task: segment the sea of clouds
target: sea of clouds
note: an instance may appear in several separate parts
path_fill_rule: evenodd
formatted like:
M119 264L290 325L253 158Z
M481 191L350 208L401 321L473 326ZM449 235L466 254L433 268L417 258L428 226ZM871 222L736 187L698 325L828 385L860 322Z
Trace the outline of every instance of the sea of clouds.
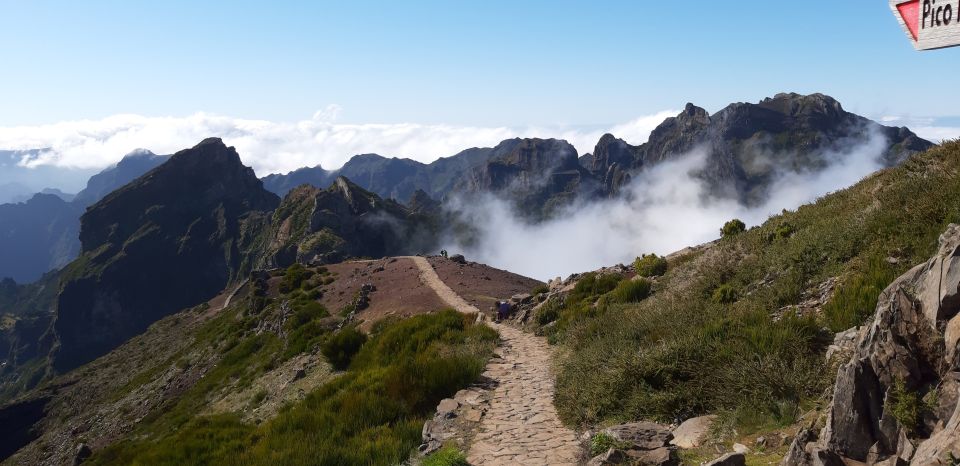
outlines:
M667 117L676 115L677 111L665 111L606 128L530 127L520 128L417 124L413 123L355 124L338 122L339 107L333 105L315 113L311 119L293 122L241 119L198 112L186 117L149 117L137 115L117 115L98 120L80 120L33 126L0 127L0 149L17 150L48 148L39 154L24 157L18 162L21 167L53 166L78 169L104 168L114 163L135 148L145 148L159 154L168 154L193 146L206 137L221 137L226 144L236 147L243 161L262 176L272 173L284 173L303 167L320 165L328 169L340 168L353 154L375 153L389 157L408 158L427 163L440 157L449 156L471 147L491 147L505 139L516 137L552 137L569 140L581 153L590 152L603 133L610 132L634 144L645 141L650 131Z

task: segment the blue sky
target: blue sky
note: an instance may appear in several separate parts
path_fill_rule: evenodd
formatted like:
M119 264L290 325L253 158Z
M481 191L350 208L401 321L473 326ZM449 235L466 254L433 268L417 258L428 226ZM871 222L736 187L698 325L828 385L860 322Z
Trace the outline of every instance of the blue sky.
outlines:
M522 1L444 2L435 1L265 2L14 1L0 0L0 58L5 65L0 80L0 126L33 125L127 113L154 116L181 116L200 111L242 118L295 122L332 103L342 107L339 121L475 125L588 125L614 123L694 102L714 112L731 101L754 101L782 90L829 93L850 109L867 115L942 116L959 114L952 87L936 92L903 92L928 71L927 78L944 83L943 77L960 75L960 49L915 53L896 23L885 0L680 2L648 1Z
M571 141L581 154L591 151L602 133L609 132L633 144L643 143L651 130L690 101L713 112L734 101L755 102L782 91L832 94L849 110L891 125L905 125L932 141L960 136L960 114L952 78L960 75L960 48L915 52L884 0L680 2L650 1L352 1L346 2L0 1L0 149L50 149L18 161L16 171L51 166L66 169L36 181L32 188L82 186L90 170L103 169L137 147L170 154L211 136L223 137L260 176L315 165L338 169L353 154L376 153L428 162L470 147L492 146L509 137L556 137ZM23 178L8 165L9 176Z

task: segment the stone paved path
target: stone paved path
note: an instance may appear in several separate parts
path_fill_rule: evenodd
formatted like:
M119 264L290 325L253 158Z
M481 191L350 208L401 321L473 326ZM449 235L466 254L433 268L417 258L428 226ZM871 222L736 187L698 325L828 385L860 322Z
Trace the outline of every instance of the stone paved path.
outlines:
M546 340L506 325L490 323L501 335L500 356L489 363L483 375L497 382L489 408L481 419L480 430L467 454L469 462L475 466L512 465L576 465L581 459L581 449L576 433L562 425L553 405L554 379L551 373L551 353ZM433 288L443 300L459 311L473 313L479 311L466 302L441 281L427 260L421 257L412 257L421 272L421 280Z

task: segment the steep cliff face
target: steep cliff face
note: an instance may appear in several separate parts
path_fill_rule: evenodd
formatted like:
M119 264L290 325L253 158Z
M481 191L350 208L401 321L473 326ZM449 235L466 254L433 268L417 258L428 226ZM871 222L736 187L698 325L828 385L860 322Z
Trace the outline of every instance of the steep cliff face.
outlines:
M960 389L960 264L960 226L951 224L940 238L940 249L930 260L913 268L893 282L880 294L874 318L859 330L853 355L839 368L825 427L819 434L808 430L798 437L784 461L785 465L814 464L839 464L851 460L873 464L947 464L960 446L960 411L957 406Z
M0 205L0 257L7 259L0 261L0 277L11 277L22 283L32 282L47 272L61 268L77 257L80 251L78 236L80 228L80 217L86 208L116 189L128 183L164 162L167 157L156 155L146 150L138 149L128 154L116 165L102 171L89 179L85 188L69 201L60 194L37 194L24 203Z
M491 193L510 199L521 213L534 220L548 217L578 197L592 195L597 186L589 171L581 166L576 149L565 140L532 138L520 140L510 151L470 171L457 189L469 196L484 193Z
M191 149L178 152L169 161L128 185L112 193L89 209L82 217L80 237L84 255L64 270L54 325L59 344L53 355L53 365L59 371L68 370L107 352L163 316L210 298L225 287L227 283L252 267L250 251L257 240L264 221L256 212L270 211L279 203L278 198L265 190L250 168L243 166L234 148L228 148L218 139L207 139Z

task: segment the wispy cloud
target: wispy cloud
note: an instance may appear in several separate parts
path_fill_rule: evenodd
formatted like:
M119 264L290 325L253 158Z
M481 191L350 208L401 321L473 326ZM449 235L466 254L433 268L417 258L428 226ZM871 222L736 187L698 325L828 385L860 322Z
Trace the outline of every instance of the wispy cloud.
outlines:
M146 148L158 153L170 153L192 146L207 136L221 137L229 145L236 146L243 160L261 176L319 164L327 168L338 168L354 154L375 153L429 162L439 157L452 155L466 148L492 146L510 137L553 137L567 139L582 153L593 151L593 146L604 132L610 132L634 144L644 142L652 129L667 117L677 114L672 111L658 113L606 128L586 130L560 127L488 127L406 123L380 124L350 124L337 122L340 107L331 105L315 113L310 119L293 122L279 122L245 119L202 113L181 117L152 117L129 114L117 115L97 120L80 120L33 126L0 127L0 149L23 149L46 148L51 150L21 160L21 165L30 167L53 166L76 168L100 168L110 165L135 148Z

